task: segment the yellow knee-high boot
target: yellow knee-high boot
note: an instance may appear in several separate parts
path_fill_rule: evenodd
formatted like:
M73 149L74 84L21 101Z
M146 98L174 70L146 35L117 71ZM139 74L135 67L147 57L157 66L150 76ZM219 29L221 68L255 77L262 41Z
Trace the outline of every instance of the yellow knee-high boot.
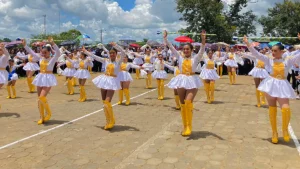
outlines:
M130 105L130 93L129 89L124 89L125 96L126 100L125 105L128 105L126 106Z
M75 86L77 85L77 82L75 77L73 77L72 80L72 85Z
M217 69L217 74L220 75L220 66L218 64Z
M67 80L68 83L67 84L68 93L70 96L71 92L71 85L73 88L72 83L70 79Z
M233 81L232 72L228 72L228 74L231 86L233 83Z
M5 98L10 99L11 97L11 86L9 85L7 85L6 90L7 88L8 96Z
M80 98L78 100L79 102L83 102L83 96L84 98L83 93L83 89L81 85L80 87Z
M291 116L291 113L290 108L282 108L282 125L283 137L285 142L289 142L290 140L289 131L288 133L288 128Z
M106 119L106 125L104 127L105 130L109 129L108 126L109 128L110 119L108 107L107 101L103 100L103 104L104 112Z
M185 133L185 136L187 136L191 135L192 130L192 126L193 112L193 105L190 100L185 100L186 112L187 116L186 114L187 118L187 129Z
M223 73L223 65L220 65L220 77L222 77Z
M260 92L257 88L256 90L256 94L257 102L257 107L261 107L260 96Z
M175 95L176 110L177 109L178 111L181 107L180 104L180 100L178 95Z
M30 79L31 78L27 77L28 91L28 93L31 93L32 87L32 83L31 85Z
M277 107L274 107L270 106L269 109L269 114L270 122L272 129L273 134L272 135L272 143L276 144L278 143L278 139L277 124Z
M146 89L149 89L149 85L148 74L146 78L145 77L146 85Z
M182 136L185 136L186 130L187 132L188 121L187 117L186 108L185 104L181 104L181 112L183 127Z
M265 95L265 93L264 92L260 92L261 100L261 104L264 105L266 104Z
M123 100L123 90L121 88L119 91L119 100L117 104L120 105L122 104Z
M206 93L207 99L207 103L210 104L211 102L209 90L210 88L210 83L205 81L204 82L204 88Z
M44 106L41 100L39 98L38 103L38 107L40 115L40 120L37 122L38 124L39 125L44 123L44 112L45 114L44 110L45 112Z
M15 86L11 85L13 86L11 86L12 92L13 93L11 98L14 99L16 98L16 91Z
M136 79L139 79L140 77L140 70L138 69L136 69Z
M83 97L82 101L85 102L87 99L85 88L84 86L81 86L81 89L83 93Z
M164 98L164 81L163 78L160 82L161 94L161 100L165 99Z
M210 81L210 101L213 102L214 100L214 96L215 86L215 82L214 81Z
M115 123L115 119L111 103L107 101L106 100L106 104L108 109L107 108L109 116L110 120L109 118L109 125L108 123L107 129L109 129L113 128Z
M34 79L34 77L30 77L30 82L31 88L30 86L31 90L31 94L32 93L35 91L35 87L32 83Z
M152 74L150 73L148 75L149 87L151 90L152 86Z
M234 72L236 71L232 72L232 78L233 80L232 79L234 85L236 82L236 72Z
M160 84L161 84L159 79L157 79L157 85L158 97L157 97L159 101L160 99L161 93L161 89Z
M43 105L46 113L46 115L43 120L45 122L49 121L52 115L52 112L51 111L46 97L42 96L40 97L39 98L39 99Z

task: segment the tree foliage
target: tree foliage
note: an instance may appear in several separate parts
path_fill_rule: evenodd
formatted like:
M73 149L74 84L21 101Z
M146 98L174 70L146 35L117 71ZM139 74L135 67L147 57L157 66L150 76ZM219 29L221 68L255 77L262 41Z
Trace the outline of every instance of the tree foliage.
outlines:
M55 42L55 43L59 45L62 42L68 40L75 40L80 34L81 36L81 32L75 29L72 29L66 32L62 32L59 34L49 34L47 35L43 34L33 35L31 36L33 40L32 39L31 43L38 41L40 41L47 40L49 36L53 37L53 38ZM79 45L79 41L78 39L78 43Z
M183 14L181 20L188 22L188 27L183 31L188 32L195 32L200 33L203 29L212 34L217 34L216 40L230 43L232 41L232 37L236 32L237 35L244 34L255 34L256 30L255 29L254 22L256 18L252 11L248 11L245 13L241 13L242 9L247 6L247 0L236 0L235 3L229 6L229 11L224 11L224 5L218 0L177 0L177 11Z
M300 2L295 2L288 0L286 0L282 3L277 3L274 8L269 8L268 11L268 16L263 16L258 19L259 23L263 25L263 31L265 35L270 35L273 37L296 37L298 32L300 31ZM281 42L286 43L295 43L299 40L284 40Z

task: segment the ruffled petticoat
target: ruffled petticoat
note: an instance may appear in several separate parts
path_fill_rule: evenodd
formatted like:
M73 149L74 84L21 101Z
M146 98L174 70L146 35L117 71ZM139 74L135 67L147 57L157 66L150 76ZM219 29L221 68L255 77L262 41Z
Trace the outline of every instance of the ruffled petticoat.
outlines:
M143 63L143 59L141 58L134 58L133 63L133 64L138 65L142 65Z
M252 77L256 78L264 79L270 76L266 70L262 68L260 68L254 67L249 73L249 75L254 76Z
M132 77L129 72L125 71L120 71L117 76L117 78L120 82L129 81L133 81Z
M76 70L75 68L65 68L63 72L62 73L63 76L69 77L73 77L77 71Z
M209 69L203 68L199 77L202 79L207 80L216 80L220 78L217 73L215 69Z
M99 88L109 90L120 90L121 88L120 82L117 77L115 77L104 75L99 75L99 76L93 79L92 81L97 88Z
M189 76L181 74L180 74L175 77L171 79L171 80L167 85L169 88L174 89L180 88L191 89L197 89L203 86L203 84L198 75L193 75Z
M154 69L154 68L153 64L149 63L145 63L141 66L143 67L145 71L153 71Z
M8 80L8 72L5 70L0 70L0 84L7 84Z
M155 70L152 74L152 77L156 79L167 79L167 75L168 76L166 72L167 71L162 70L158 71L159 70Z
M49 74L39 73L34 79L32 83L33 84L36 86L43 87L50 87L55 86L57 85L57 81L55 75L53 74Z
M86 69L78 69L74 75L74 77L75 77L79 79L89 79L91 77L89 71Z
M238 67L237 62L235 60L229 59L225 61L224 65L230 67Z
M17 80L18 80L18 75L15 73L13 73L10 77L9 75L8 81Z
M282 98L296 99L296 95L295 92L290 83L286 80L280 80L269 76L262 81L257 89L268 94L273 97Z
M23 70L28 71L35 71L40 70L40 68L38 64L33 62L28 62L28 64L27 62L23 68Z

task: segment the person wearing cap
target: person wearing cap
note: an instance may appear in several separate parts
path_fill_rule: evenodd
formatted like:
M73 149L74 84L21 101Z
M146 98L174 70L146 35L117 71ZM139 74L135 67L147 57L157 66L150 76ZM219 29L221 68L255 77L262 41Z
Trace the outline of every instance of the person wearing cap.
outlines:
M284 50L284 46L280 43L277 44L272 47L272 52L273 58L270 58L254 49L249 42L247 37L244 36L243 40L246 45L253 56L260 60L264 62L265 66L270 67L270 75L261 82L258 88L259 91L265 92L269 107L269 115L272 131L272 143L276 144L278 143L277 120L277 101L279 104L281 109L282 115L282 124L283 140L288 143L290 139L288 128L291 116L291 112L290 108L289 99L295 99L296 95L293 89L290 84L287 80L288 70L292 67L294 63L300 63L300 50L294 51L289 59L283 59ZM300 33L298 33L298 38L300 41Z
M7 84L8 80L8 73L6 69L8 62L9 58L10 60L10 55L6 48L5 47L4 43L0 43L0 90L4 84ZM1 104L0 106L0 111L1 109Z
M123 60L123 59L126 55L126 52L118 45L114 42L110 43L113 47L109 52L109 57L108 59L97 56L89 52L83 48L83 52L94 59L95 60L102 63L105 63L106 69L105 74L102 74L92 80L92 81L96 87L101 89L101 92L102 100L104 104L104 111L106 118L106 124L104 128L106 130L112 129L114 127L115 123L115 117L113 112L112 103L111 105L112 98L116 90L120 90L121 88L120 82L117 76L120 70L121 64ZM117 59L117 56L119 50L120 52L120 59Z
M16 69L25 65L26 64L22 64L16 65L15 64L13 59L10 59L9 61L9 65L6 67L6 71L7 70L9 74L8 77L7 90L8 94L7 99L15 99L16 97L16 90L15 88L16 82L18 78L18 76L16 72Z
M40 53L35 53L32 49L28 47L26 42L23 38L22 43L26 51L30 54L35 58L39 57L41 59L39 60L40 66L40 70L39 74L35 77L32 83L36 86L37 86L38 100L38 106L40 114L40 120L37 122L39 125L44 123L50 120L52 114L48 101L47 96L50 91L52 87L57 85L57 81L55 76L53 73L53 69L58 59L61 55L60 51L57 45L54 43L53 38L49 37L48 41L50 41L48 45L43 47Z
M181 105L181 113L183 126L183 130L181 134L183 136L190 136L192 132L193 110L194 104L193 106L193 101L197 93L199 88L203 86L203 84L198 76L195 74L197 66L203 56L205 49L205 44L206 38L205 31L201 32L202 45L197 55L193 56L192 57L193 47L190 43L186 44L183 48L183 55L175 49L173 45L167 40L167 31L164 31L164 42L171 50L174 56L178 59L180 74L175 77L171 79L167 86L172 89L177 89Z

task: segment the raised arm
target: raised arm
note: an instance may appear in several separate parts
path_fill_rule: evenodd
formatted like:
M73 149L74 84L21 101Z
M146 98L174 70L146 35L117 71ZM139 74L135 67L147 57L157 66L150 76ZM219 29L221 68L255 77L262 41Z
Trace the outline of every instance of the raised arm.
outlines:
M10 58L10 54L9 53L5 47L4 43L2 43L1 42L0 47L3 51L6 58L9 59Z
M124 49L114 42L111 43L111 44L114 48L120 52L120 56L122 57L118 60L119 63L123 61L123 59L126 55L126 51Z
M201 38L202 44L199 51L196 55L197 56L194 56L195 61L198 61L196 60L200 61L203 56L203 55L205 51L206 37L206 32L203 30L201 34Z
M180 53L176 50L172 44L168 41L167 36L167 31L164 31L164 43L168 46L172 53L175 58L176 56L177 60L180 56L181 57Z
M247 46L252 55L258 59L266 63L269 63L269 58L266 56L262 54L252 47L248 40L246 36L244 36L243 40L244 42Z
M83 47L82 50L85 54L91 57L95 60L99 62L104 63L106 62L106 59L101 57L89 52Z
M30 47L28 47L25 39L20 40L22 41L22 45L23 45L25 50L35 58L40 58L40 55L39 54L34 52Z
M57 61L58 59L61 55L60 51L57 45L53 42L51 42L53 49L54 47L55 54L53 58L51 58L50 62L49 60L49 65L53 65L54 67L54 65Z
M132 64L133 63L128 63L130 68L138 69L142 68L140 66Z

